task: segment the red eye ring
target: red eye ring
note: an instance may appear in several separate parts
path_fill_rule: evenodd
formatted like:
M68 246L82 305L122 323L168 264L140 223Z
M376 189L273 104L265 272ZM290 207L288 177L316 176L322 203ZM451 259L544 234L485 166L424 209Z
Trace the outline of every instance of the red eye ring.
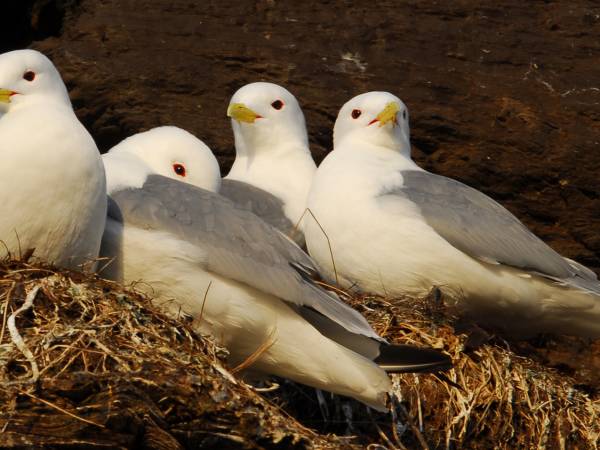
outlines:
M358 109L354 109L351 113L351 115L353 119L357 119L361 116L362 112L362 111Z
M24 79L29 82L32 82L35 78L36 75L35 72L28 70L23 75L23 79Z
M183 177L187 176L186 175L186 170L185 166L179 163L174 163L172 167L176 175Z
M274 109L279 110L281 110L282 109L284 105L283 101L279 100L275 100L271 105Z

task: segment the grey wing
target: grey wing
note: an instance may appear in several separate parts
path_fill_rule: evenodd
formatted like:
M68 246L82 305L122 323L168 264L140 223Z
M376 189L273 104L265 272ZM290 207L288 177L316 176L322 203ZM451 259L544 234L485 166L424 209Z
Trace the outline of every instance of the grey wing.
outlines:
M266 191L241 181L227 179L223 179L219 193L240 207L252 212L274 227L282 232L291 238L300 246L304 246L304 236L301 230L295 228L295 224L285 215L284 208L284 204L281 199Z
M571 264L532 233L512 214L502 206L484 194L455 180L423 171L402 171L403 185L381 194L382 198L389 195L406 198L417 205L427 223L454 247L475 258L491 263L499 263L531 271L561 281L569 280L573 284L596 291L600 288L588 269L578 264Z
M564 258L572 267L577 272L580 277L586 278L593 281L598 280L597 274L593 271L585 266L569 258Z
M112 198L118 207L124 222L140 228L166 231L179 238L203 248L208 254L208 270L243 283L297 305L310 307L352 332L383 341L372 329L365 318L334 295L315 285L308 275L317 271L315 264L300 248L272 227L252 213L236 206L224 197L188 184L157 175L150 175L142 187L123 190L112 194Z

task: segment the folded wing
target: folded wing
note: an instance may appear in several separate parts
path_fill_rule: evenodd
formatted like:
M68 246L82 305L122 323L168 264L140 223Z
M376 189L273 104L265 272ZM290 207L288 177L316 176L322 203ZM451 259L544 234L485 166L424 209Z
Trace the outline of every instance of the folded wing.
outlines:
M363 316L330 293L318 287L305 275L307 271L317 271L313 261L300 248L279 232L252 213L235 205L226 198L203 189L158 175L150 175L141 188L131 188L112 193L111 215L115 219L140 228L165 231L186 241L202 247L208 255L207 270L249 285L294 304L311 308L352 333L383 341L374 331Z
M480 192L455 180L423 171L402 171L403 184L381 193L380 198L389 200L395 197L408 200L417 205L424 219L435 231L456 248L473 257L492 264L502 264L532 272L571 286L600 293L600 286L593 272L577 263L568 261L556 252L531 232L512 214L497 202Z

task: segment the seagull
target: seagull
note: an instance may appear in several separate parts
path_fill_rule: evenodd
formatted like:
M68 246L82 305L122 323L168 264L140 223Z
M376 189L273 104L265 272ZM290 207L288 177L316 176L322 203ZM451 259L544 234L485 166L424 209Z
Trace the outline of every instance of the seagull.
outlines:
M278 375L307 385L352 397L376 409L385 410L385 397L391 386L387 371L412 372L445 370L451 366L449 358L436 350L402 345L390 345L375 333L363 316L311 280L316 268L312 260L295 244L260 218L209 189L181 182L180 165L191 175L206 177L206 187L214 186L219 173L215 163L205 163L215 156L201 141L192 142L188 132L172 128L133 136L111 150L104 157L111 200L101 255L114 261L110 279L133 284L160 301L174 314L184 313L192 317L194 326L200 333L211 335L229 351L229 362L234 367L248 367L254 373Z
M482 323L501 328L515 336L525 337L540 332L555 332L600 337L600 284L591 270L574 261L564 258L533 234L511 213L486 195L455 180L424 171L411 160L408 110L400 99L388 92L371 92L354 97L341 108L334 127L334 149L321 164L315 176L307 202L314 219L306 219L305 228L308 252L320 266L326 278L357 289L391 297L403 295L424 296L434 287Z
M301 223L306 207L306 199L316 167L308 146L308 140L304 117L296 98L284 88L275 84L263 82L255 82L242 87L232 96L226 115L231 118L235 141L236 157L231 170L222 183L221 194L238 204L247 208L296 241L301 247L304 243Z
M33 50L18 50L0 54L0 152L2 159L0 166L0 257L24 258L28 257L62 267L74 269L92 269L97 258L105 222L107 204L104 168L94 140L75 116L66 88L57 70L49 59L41 53Z

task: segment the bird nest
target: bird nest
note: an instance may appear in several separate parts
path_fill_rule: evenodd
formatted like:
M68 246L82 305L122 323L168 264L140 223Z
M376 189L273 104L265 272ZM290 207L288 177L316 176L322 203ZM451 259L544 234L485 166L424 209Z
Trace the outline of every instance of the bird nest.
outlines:
M375 414L356 402L325 395L315 396L313 391L282 380L278 389L263 395L240 380L226 364L226 351L193 332L189 323L169 318L142 296L96 277L21 263L0 263L0 448L48 447L193 448L346 448L364 446L378 448L597 448L600 433L599 402L577 388L574 380L529 358L515 355L503 340L474 340L473 333L456 333L444 308L427 308L436 301L400 299L389 301L375 297L348 298L351 303L367 317L377 331L391 341L427 345L446 350L453 357L455 368L444 375L394 375L393 414ZM349 436L339 438L332 431Z
M433 291L429 298L419 300L407 298L390 300L367 296L351 298L350 303L365 315L376 331L390 341L426 345L445 350L452 356L454 368L445 375L450 379L441 383L434 376L414 375L395 376L395 393L405 402L410 425L403 440L411 443L410 448L426 448L513 449L517 448L596 449L600 440L600 399L594 398L572 378L556 370L545 367L536 361L535 351L529 350L527 357L516 354L510 347L521 348L518 343L513 345L474 326L458 325L466 331L456 332L457 321L449 308L445 308L440 301L439 292ZM559 344L568 347L574 344L571 338L558 339ZM401 436L390 443L400 448L404 445ZM544 344L540 344L539 353L544 351Z
M149 301L112 283L77 273L56 271L22 263L4 263L0 268L0 448L58 447L95 448L287 448L316 446L337 449L344 441L334 437L320 436L304 427L232 375L219 361L226 354L209 340L198 337L187 324L172 320L152 306Z

